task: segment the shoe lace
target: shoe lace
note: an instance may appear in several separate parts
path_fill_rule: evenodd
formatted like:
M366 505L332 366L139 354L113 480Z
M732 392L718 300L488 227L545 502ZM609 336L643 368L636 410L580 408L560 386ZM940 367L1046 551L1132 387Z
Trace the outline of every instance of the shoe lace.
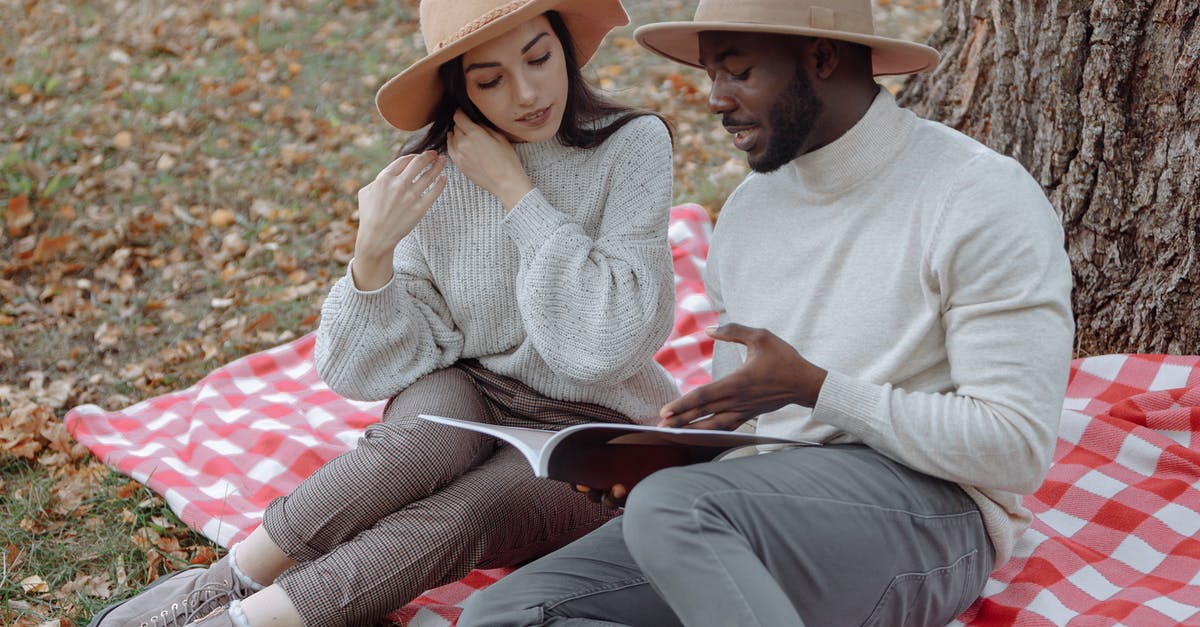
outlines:
M236 599L242 599L250 592L235 580L234 582L210 583L195 589L180 603L173 603L170 608L163 610L158 616L152 617L148 623L142 623L141 627L183 627L197 618L204 616Z
M182 627L187 624L190 613L187 611L186 604L173 603L170 607L164 610L158 615L150 618L149 622L145 622L141 623L141 627Z

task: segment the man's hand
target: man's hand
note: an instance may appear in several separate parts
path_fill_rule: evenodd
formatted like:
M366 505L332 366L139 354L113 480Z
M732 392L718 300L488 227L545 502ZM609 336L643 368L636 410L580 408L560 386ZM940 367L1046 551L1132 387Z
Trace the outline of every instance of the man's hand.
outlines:
M827 373L802 357L795 348L767 330L747 327L737 324L727 324L707 332L715 340L741 343L747 347L746 361L730 375L696 389L663 407L660 413L662 426L725 430L733 430L749 419L790 404L796 404L811 407L815 404Z

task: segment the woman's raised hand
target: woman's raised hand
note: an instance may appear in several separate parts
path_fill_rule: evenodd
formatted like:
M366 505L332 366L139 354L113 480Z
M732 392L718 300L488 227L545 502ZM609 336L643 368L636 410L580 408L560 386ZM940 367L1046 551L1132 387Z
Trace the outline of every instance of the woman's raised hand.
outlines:
M448 153L460 170L480 187L490 192L500 200L506 211L510 210L534 187L510 142L499 132L474 123L460 110L454 114L454 129L448 136L447 143Z
M384 286L391 280L393 252L401 240L412 231L444 189L446 180L442 173L447 159L433 151L400 157L384 168L376 179L358 191L359 223L352 266L352 275L357 288L364 291L372 291Z

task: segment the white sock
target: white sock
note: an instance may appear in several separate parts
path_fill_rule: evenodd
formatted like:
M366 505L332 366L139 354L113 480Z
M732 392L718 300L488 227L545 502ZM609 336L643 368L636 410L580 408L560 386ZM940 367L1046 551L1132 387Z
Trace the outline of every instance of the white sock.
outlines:
M235 545L230 548L229 556L233 574L244 587L256 592L265 588L266 586L255 581L250 577L244 573L238 565L236 557L236 553L239 545ZM247 624L241 627L248 627Z
M231 621L236 627L251 627L249 622L242 609L240 601L234 599L228 606L228 610Z

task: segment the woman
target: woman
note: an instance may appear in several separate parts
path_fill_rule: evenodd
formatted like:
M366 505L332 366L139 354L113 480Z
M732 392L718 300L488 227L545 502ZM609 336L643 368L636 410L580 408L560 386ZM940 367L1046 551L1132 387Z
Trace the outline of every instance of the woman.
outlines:
M353 399L390 399L381 422L368 428L356 449L331 461L290 494L271 503L259 528L208 569L186 570L97 616L92 625L369 625L428 589L460 578L474 568L516 564L559 547L595 528L614 514L561 482L537 480L520 454L488 437L419 420L420 412L521 426L556 428L587 421L649 422L678 391L653 356L671 330L674 295L672 265L666 233L671 192L670 135L659 117L606 102L582 79L580 69L612 28L628 21L619 0L423 0L420 26L430 53L382 87L376 101L385 120L404 131L423 128L408 150L359 192L359 226L354 259L323 305L316 350L318 371L333 390Z

